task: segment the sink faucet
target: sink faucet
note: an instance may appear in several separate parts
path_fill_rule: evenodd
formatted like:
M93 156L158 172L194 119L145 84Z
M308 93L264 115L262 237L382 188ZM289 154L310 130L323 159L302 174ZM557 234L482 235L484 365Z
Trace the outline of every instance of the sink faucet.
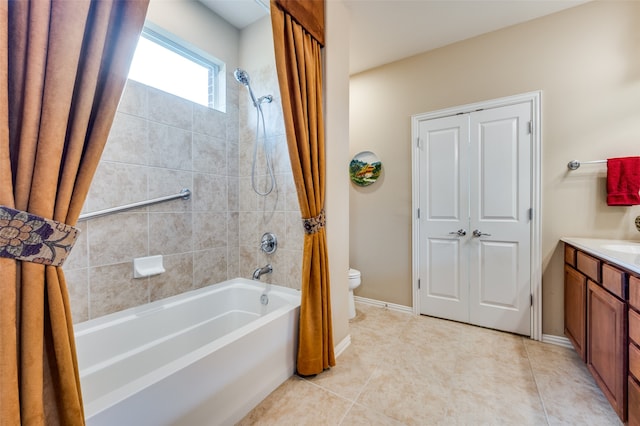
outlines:
M267 265L261 268L257 268L253 273L253 279L256 280L260 280L260 277L265 274L272 273L273 269L271 264L267 264Z

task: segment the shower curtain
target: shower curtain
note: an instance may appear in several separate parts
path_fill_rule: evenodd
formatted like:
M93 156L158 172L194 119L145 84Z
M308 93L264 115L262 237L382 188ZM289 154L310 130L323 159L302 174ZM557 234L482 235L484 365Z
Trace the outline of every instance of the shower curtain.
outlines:
M322 65L321 51L323 36L324 1L272 0L271 13L277 69L282 102L289 153L305 232L303 255L297 372L304 376L317 374L335 364L333 341L329 272L324 211L325 187L325 150L324 139ZM297 22L308 22L305 28ZM293 18L290 11L297 14Z
M148 0L49 0L27 1L0 0L0 194L0 204L65 224L74 225L78 218L105 144L126 79L131 59L145 18ZM3 257L0 261L0 425L83 425L84 419L68 293L62 268Z

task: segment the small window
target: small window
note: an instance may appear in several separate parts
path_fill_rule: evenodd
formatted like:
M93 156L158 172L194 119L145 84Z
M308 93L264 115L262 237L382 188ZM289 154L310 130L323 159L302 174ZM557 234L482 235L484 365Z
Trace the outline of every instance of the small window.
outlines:
M222 102L223 97L219 92L219 83L220 65L200 52L196 53L193 49L189 49L180 43L170 39L145 25L134 54L128 78L208 107L223 110Z

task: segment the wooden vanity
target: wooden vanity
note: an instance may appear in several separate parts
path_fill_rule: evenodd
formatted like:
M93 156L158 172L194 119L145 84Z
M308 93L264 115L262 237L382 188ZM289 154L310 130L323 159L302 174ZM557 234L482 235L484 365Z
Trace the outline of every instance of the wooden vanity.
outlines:
M640 254L624 252L625 247L622 243L635 244L630 242L576 238L564 238L564 315L565 333L584 362L602 391L621 420L631 425L640 425Z

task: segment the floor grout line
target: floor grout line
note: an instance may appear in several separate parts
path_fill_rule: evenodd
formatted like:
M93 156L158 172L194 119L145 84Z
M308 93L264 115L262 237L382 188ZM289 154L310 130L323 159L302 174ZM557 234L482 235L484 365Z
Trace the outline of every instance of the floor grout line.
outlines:
M522 337L522 344L524 345L525 351L527 355L527 359L532 376L541 405L543 410L547 425L550 425L549 415L548 414L546 405L539 386L538 385L538 381L531 360L531 355L528 346Z
M376 368L374 368L372 373L369 376L369 377L365 383L361 388L353 400L352 403L349 408L345 413L343 417L339 421L338 425L342 425L345 419L349 413L357 403L357 402L359 398L362 394L364 390L371 380L374 374L375 374Z

